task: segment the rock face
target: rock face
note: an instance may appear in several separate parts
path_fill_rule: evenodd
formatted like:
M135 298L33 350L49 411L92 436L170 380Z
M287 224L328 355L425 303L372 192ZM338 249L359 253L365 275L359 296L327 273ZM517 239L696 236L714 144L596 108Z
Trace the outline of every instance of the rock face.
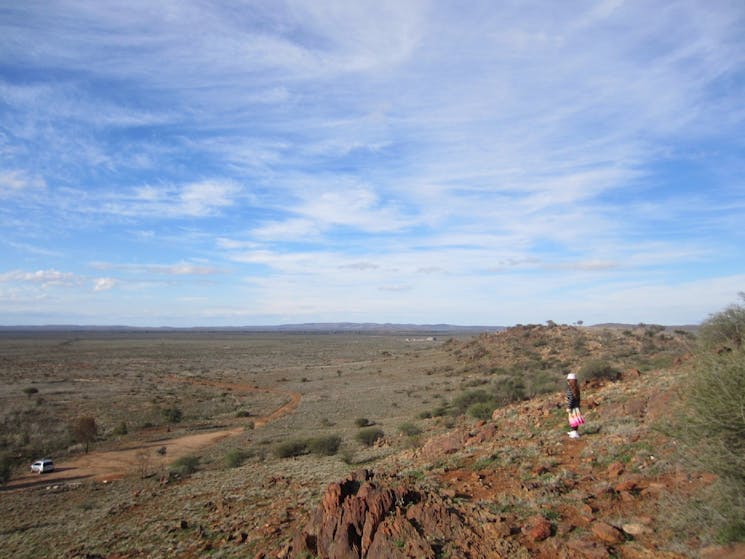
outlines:
M371 472L364 470L352 474L344 481L330 484L320 504L305 527L296 537L284 556L288 558L300 558L308 555L331 559L358 559L362 558L391 559L408 557L431 558L442 556L444 551L461 556L500 557L484 547L483 535L478 528L466 525L461 517L451 510L439 495L409 486L399 480L389 479L374 480Z

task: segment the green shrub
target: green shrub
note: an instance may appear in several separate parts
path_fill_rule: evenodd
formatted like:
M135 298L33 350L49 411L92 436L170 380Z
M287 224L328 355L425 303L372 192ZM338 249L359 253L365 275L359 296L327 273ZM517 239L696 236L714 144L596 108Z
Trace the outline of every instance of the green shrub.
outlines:
M128 434L128 429L127 425L125 421L121 421L113 431L113 435L118 436L123 436L127 434Z
M487 420L491 418L494 410L494 406L487 402L479 402L475 403L468 407L467 412L468 415L476 419L483 420Z
M431 416L434 417L441 417L445 416L448 412L448 409L446 405L439 405L438 407L434 408L431 412Z
M720 542L745 541L745 412L745 348L742 344L743 327L745 327L745 308L733 304L722 312L709 318L704 329L702 348L718 351L699 351L692 370L686 381L682 409L673 432L687 462L699 471L711 472L717 476L715 483L707 489L706 498L699 503L712 521L708 524L715 532L713 537ZM730 351L720 351L722 347L727 347Z
M200 457L193 455L185 456L178 459L170 465L169 471L173 474L181 476L187 476L197 471L200 461Z
M250 457L251 453L246 450L242 449L232 449L225 454L225 460L227 467L232 468L240 467L244 463L246 459Z
M380 439L384 437L384 433L381 429L373 427L369 427L360 430L355 437L357 441L367 446L372 446Z
M478 389L462 393L454 399L451 405L451 411L453 415L460 415L466 412L466 411L471 405L476 403L493 402L493 395L488 392L484 389Z
M683 443L689 450L690 458L701 467L717 475L723 480L732 481L738 488L745 505L745 411L745 348L730 353L718 354L704 354L698 358L686 390L685 410L682 423L685 435ZM743 518L743 528L745 528L745 515Z
M165 420L170 423L178 423L182 421L183 417L183 413L181 409L177 407L163 408L161 412Z
M505 377L495 387L495 392L494 399L495 403L501 406L520 401L527 397L527 390L524 383L520 378L512 377Z
M274 448L274 454L279 458L288 458L303 455L308 453L308 444L306 440L293 439L295 440L290 440L277 444Z
M338 435L331 435L320 437L312 438L307 441L307 449L313 454L321 456L332 456L336 454L341 446L342 438Z
M598 359L589 361L581 366L578 377L586 379L597 379L616 380L620 373L617 369L610 365L607 361Z
M698 334L703 350L719 349L726 347L733 349L742 347L745 339L745 304L732 304L722 311L712 315L700 326ZM745 291L738 295L745 302Z
M422 433L422 429L415 424L409 422L405 422L399 426L399 431L405 435L411 437L419 435Z

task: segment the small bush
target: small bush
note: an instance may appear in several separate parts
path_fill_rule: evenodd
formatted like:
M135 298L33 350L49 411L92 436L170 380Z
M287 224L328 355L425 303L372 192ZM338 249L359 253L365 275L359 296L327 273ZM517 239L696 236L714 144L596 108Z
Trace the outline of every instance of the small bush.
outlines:
M123 436L127 434L128 434L128 429L127 425L125 421L121 421L113 431L113 435L118 436Z
M472 417L476 419L483 420L487 420L491 418L494 410L494 406L487 402L480 402L471 405L467 410L467 414Z
M415 424L407 422L399 425L399 431L403 434L407 436L412 437L422 434L422 429Z
M367 427L373 425L373 424L370 420L366 418L361 417L356 419L355 420L354 422L357 427L363 428L361 427Z
M338 451L342 441L341 437L337 435L333 435L329 436L312 438L307 441L307 447L310 452L316 455L325 456L334 456Z
M431 412L431 416L434 417L441 417L445 416L448 412L448 409L446 405L440 405L432 410Z
M361 429L357 434L355 438L359 442L366 446L372 446L380 439L384 437L384 432L378 428L371 427L369 428Z
M453 400L451 407L451 411L453 415L460 415L466 412L467 409L473 404L493 401L493 395L483 389L478 389L462 393Z
M341 451L341 458L344 463L348 465L355 465L356 463L354 452L350 448L346 448Z
M513 377L505 377L495 387L495 391L494 400L500 407L511 403L521 401L527 397L527 390L524 383L521 379ZM482 402L486 403L487 401Z
M703 348L710 351L699 351L683 393L685 397L673 432L687 462L697 470L711 472L718 477L709 489L705 500L708 510L701 508L713 521L708 525L714 530L713 538L723 543L745 540L745 420L745 349L742 345L743 328L745 328L745 307L733 305L709 319L703 329ZM721 347L727 347L729 351L721 351Z
M580 368L579 375L581 378L588 379L599 379L616 380L621 373L606 361L602 360L593 360L587 362Z
M232 468L240 467L251 454L247 451L243 449L231 449L225 456L225 460L227 467Z
M277 444L274 448L274 453L277 458L289 458L307 454L308 450L308 445L307 441L297 439L295 440L290 440Z
M183 413L181 409L177 407L173 407L171 408L164 408L161 412L165 420L170 423L178 423L182 421L183 417Z
M184 477L190 475L197 471L200 460L200 456L190 455L178 459L169 467L170 473Z
M712 315L700 326L698 334L703 350L716 350L726 347L730 349L741 348L745 339L745 304L732 304L722 311ZM739 296L745 303L745 292L740 292Z

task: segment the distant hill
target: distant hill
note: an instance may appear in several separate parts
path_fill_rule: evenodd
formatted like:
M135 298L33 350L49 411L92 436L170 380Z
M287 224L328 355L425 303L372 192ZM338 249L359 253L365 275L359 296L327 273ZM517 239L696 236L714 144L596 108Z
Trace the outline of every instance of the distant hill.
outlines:
M494 325L417 324L409 323L366 323L344 322L325 322L321 323L304 323L271 325L219 326L171 327L167 326L155 327L142 327L122 325L86 325L64 324L36 325L18 325L0 326L0 332L249 332L324 333L364 333L429 334L433 335L494 333L503 331L511 327ZM580 329L600 329L633 330L639 328L656 327L661 330L695 332L699 329L697 325L674 325L662 326L647 324L602 323L598 324L579 326ZM540 325L525 325L533 328Z
M504 326L468 326L445 324L414 324L337 322L339 323L312 323L223 327L141 327L117 325L22 325L0 326L0 332L162 332L276 332L299 333L380 333L455 334L494 332L504 330Z

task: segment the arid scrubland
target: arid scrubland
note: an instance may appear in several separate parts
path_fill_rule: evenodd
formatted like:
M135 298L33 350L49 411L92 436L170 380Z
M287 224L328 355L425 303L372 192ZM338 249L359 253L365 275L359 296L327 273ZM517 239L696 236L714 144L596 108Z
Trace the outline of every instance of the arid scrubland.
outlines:
M666 476L675 466L661 458L652 465L649 459L657 450L641 403L674 389L676 373L657 374L681 367L694 342L690 332L652 326L588 328L551 324L516 327L500 332L432 339L395 334L330 334L207 332L148 332L4 333L0 339L1 451L11 468L8 485L0 494L0 544L12 557L255 557L285 552L318 505L328 485L364 468L383 476L403 476L433 490L461 515L480 500L503 521L516 523L502 535L538 557L544 548L526 543L519 523L543 511L555 529L561 516L587 531L570 511L554 509L505 481L505 476L534 484L533 490L563 495L593 472L621 462L627 468L658 469L657 476ZM587 472L568 471L561 391L565 370L577 371L591 387L587 399L590 418L581 458ZM87 455L72 427L82 417L94 418L97 429ZM27 464L39 457L53 457L59 469L52 474L30 475ZM495 491L477 499L459 477L489 479ZM629 370L644 382L629 381ZM450 450L447 438L459 441ZM652 537L648 546L662 545Z

